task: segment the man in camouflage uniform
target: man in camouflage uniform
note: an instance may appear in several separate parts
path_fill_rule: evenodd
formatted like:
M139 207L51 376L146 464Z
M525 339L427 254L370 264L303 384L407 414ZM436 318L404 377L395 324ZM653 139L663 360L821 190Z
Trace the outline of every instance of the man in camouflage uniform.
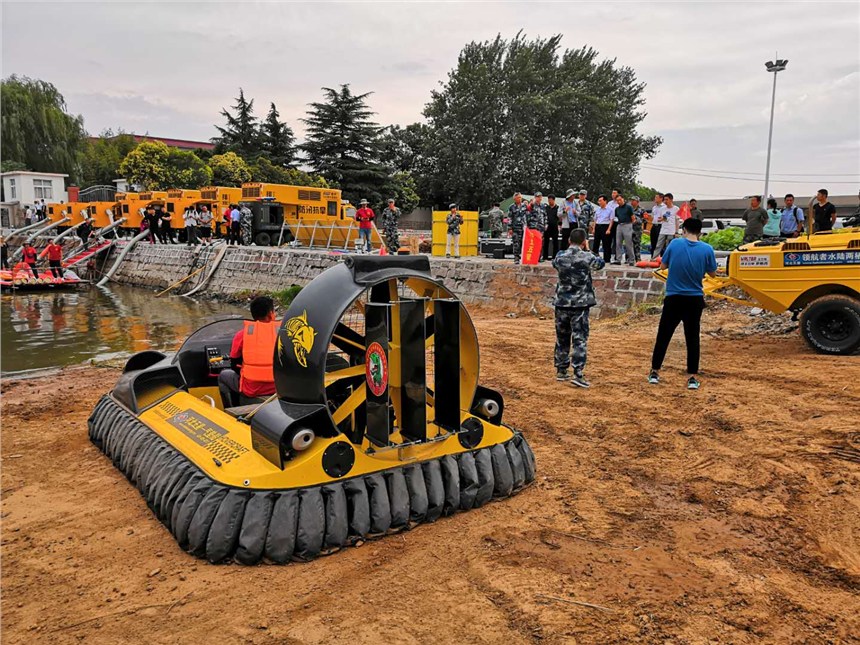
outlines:
M640 199L635 195L630 198L631 205L633 209L633 234L632 238L634 249L635 262L641 261L641 242L642 238L644 217L645 211L640 206Z
M533 200L528 207L526 222L527 228L538 231L542 237L545 233L547 225L547 206L542 201L542 193L538 191L535 194ZM543 261L543 246L541 246L541 254L539 260Z
M577 217L578 227L584 229L589 233L593 232L595 205L587 199L588 192L584 189L579 190L577 205Z
M499 203L494 203L487 216L487 229L491 238L496 238L501 237L504 231L504 213L499 207Z
M586 388L590 386L583 373L587 356L587 343L589 332L589 312L591 307L597 304L592 282L591 272L603 269L605 265L604 260L588 251L586 231L580 227L571 231L569 248L559 253L552 263L559 275L554 303L555 311L556 340L554 362L557 371L556 379L562 381L567 379L568 366L572 363L574 375L570 380L571 385ZM571 361L571 342L573 346Z
M382 226L382 232L388 252L391 254L397 254L400 246L399 241L399 233L398 226L401 215L400 209L396 207L394 199L389 199L387 208L383 210L380 216L380 222Z
M514 194L514 203L508 208L509 220L509 229L512 233L512 240L515 263L519 263L522 249L523 239L523 233L528 213L527 205L523 201L521 193L518 192Z

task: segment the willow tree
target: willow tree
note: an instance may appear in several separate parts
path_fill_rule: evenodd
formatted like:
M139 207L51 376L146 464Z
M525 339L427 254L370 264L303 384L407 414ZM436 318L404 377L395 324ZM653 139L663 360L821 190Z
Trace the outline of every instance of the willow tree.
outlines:
M77 180L81 150L86 137L82 117L69 114L63 97L54 85L44 81L13 75L2 81L0 88L0 99L2 106L0 141L0 155L6 165L10 162L34 171L65 173L70 175L72 182Z

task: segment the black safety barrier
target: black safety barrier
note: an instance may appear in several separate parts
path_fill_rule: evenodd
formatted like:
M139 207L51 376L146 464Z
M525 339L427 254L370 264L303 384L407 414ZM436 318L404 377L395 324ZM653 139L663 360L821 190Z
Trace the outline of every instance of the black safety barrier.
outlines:
M533 481L535 474L534 454L519 431L506 443L375 473L301 489L279 490L259 490L230 487L211 480L198 467L107 394L97 404L88 421L90 439L139 490L151 509L176 539L181 549L215 564L234 561L249 565L265 562L283 564L292 560L306 561L364 540L435 520L444 515L482 506L494 498L508 497Z

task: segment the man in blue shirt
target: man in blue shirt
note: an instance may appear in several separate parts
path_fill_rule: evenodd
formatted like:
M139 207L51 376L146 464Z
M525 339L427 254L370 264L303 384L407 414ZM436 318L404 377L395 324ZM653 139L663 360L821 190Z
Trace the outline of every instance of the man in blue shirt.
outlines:
M700 384L697 378L700 353L700 320L705 305L702 281L705 274L715 277L717 268L715 255L712 246L699 241L702 228L702 221L690 217L683 223L683 237L671 241L662 255L661 269L668 269L665 297L653 353L649 384L659 384L659 374L668 346L679 323L683 323L687 352L688 389L698 389Z
M785 206L782 212L780 220L780 236L785 237L796 237L803 232L804 216L802 209L794 205L794 196L791 194L787 194L784 199Z

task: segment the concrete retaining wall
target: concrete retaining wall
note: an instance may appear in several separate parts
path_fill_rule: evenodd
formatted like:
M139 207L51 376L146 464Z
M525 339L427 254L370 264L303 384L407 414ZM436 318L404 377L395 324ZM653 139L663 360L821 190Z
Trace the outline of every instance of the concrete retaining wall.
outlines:
M547 263L537 266L518 266L511 262L481 258L459 259L431 258L431 272L466 303L486 305L507 311L525 312L534 308L543 313L549 312L556 282L556 271ZM222 262L203 293L229 295L245 291L274 291L296 284L305 285L322 271L338 262L343 256L319 251L249 247L229 247ZM208 262L216 253L215 247L194 247L141 244L130 252L114 277L117 282L154 288L163 288L185 277ZM615 267L594 274L594 283L599 304L592 312L596 316L614 315L649 299L656 299L663 291L662 283L652 278L650 270ZM190 290L209 269L205 269L175 292Z

